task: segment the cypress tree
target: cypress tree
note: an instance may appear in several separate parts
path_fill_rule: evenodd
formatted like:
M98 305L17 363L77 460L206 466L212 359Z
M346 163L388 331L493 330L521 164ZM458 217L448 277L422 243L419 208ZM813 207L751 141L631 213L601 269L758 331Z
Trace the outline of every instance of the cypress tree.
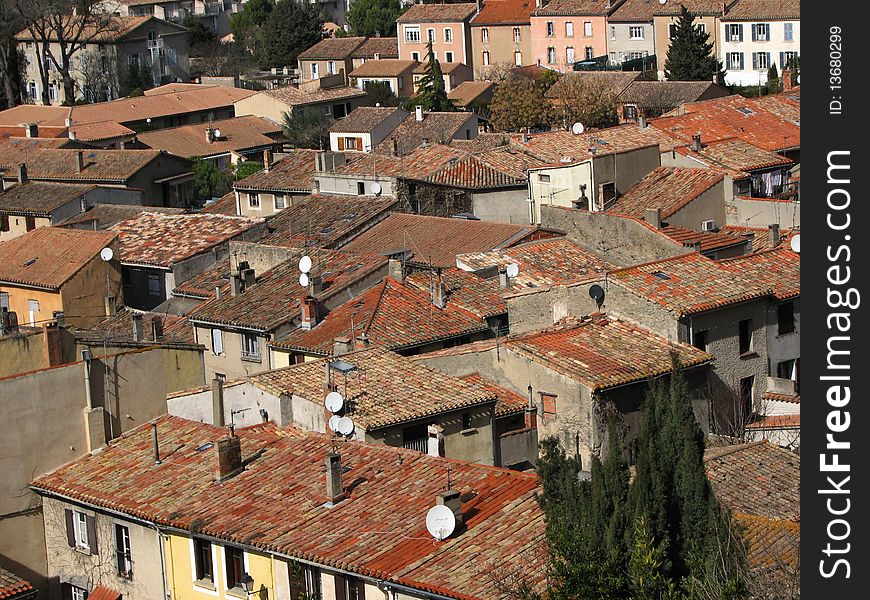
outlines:
M427 65L423 75L418 82L417 95L415 99L416 104L422 106L424 110L441 112L453 110L453 106L448 97L439 61L435 58L431 41L427 46Z
M724 84L724 73L722 65L713 52L713 44L709 40L710 34L699 30L694 24L695 17L683 5L681 11L675 34L668 49L664 66L666 79L673 81L695 81L710 80L715 73L718 77L718 83Z

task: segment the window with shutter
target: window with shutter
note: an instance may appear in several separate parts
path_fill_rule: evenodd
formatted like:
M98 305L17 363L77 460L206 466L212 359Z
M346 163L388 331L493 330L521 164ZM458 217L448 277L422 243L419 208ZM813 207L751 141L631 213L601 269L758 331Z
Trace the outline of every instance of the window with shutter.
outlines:
M556 401L557 395L549 393L541 393L541 400L543 407L543 412L544 416L549 416L554 417L556 414Z
M345 141L343 137L338 137L338 147L339 151L344 151L345 147Z
M8 215L0 215L0 232L9 231L10 229L9 223L9 219Z
M335 600L348 600L346 590L346 581L344 576L335 574L334 578Z
M222 330L218 329L212 329L212 350L215 355L223 354Z
M90 553L95 555L98 554L98 543L96 531L96 521L94 516L86 516L87 538L88 536L89 547Z

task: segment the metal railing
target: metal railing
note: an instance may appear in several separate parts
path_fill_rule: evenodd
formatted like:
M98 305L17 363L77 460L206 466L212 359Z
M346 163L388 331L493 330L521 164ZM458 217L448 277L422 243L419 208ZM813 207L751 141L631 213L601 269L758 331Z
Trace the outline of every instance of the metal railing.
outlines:
M406 442L402 443L404 448L418 451L422 453L428 453L428 438L419 439Z

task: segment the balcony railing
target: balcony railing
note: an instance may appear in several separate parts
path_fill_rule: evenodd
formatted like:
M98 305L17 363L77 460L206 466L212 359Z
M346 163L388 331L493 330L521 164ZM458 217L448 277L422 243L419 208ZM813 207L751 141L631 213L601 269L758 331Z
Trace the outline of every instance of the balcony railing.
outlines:
M419 439L406 442L402 443L404 448L418 451L422 453L428 453L428 438Z
M255 351L251 351L241 350L241 359L246 361L257 362L262 362L261 355L259 350Z

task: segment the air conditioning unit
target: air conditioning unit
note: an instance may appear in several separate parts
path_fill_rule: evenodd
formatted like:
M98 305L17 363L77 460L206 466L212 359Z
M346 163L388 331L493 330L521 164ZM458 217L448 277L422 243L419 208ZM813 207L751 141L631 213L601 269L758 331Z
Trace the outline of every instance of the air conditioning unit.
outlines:
M701 224L702 231L707 232L717 231L716 225L714 220L704 220Z

